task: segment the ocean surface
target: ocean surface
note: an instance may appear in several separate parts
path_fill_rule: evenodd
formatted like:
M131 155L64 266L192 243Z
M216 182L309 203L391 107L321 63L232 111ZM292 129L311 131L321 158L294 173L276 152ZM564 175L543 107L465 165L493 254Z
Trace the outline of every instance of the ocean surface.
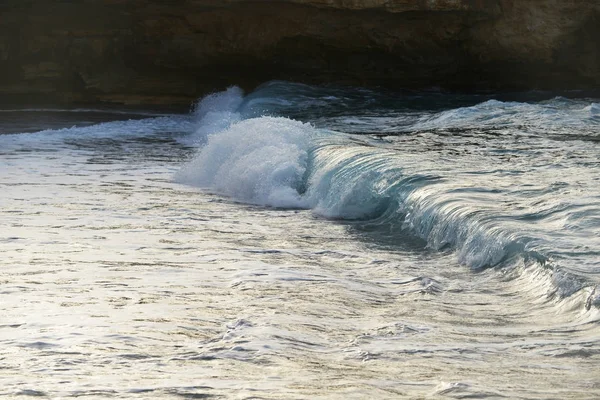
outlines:
M541 93L454 95L437 92L394 92L270 82L247 94L235 87L203 98L188 114L86 109L0 109L0 394L3 398L326 399L471 398L492 399L600 399L600 99L573 92L564 97Z

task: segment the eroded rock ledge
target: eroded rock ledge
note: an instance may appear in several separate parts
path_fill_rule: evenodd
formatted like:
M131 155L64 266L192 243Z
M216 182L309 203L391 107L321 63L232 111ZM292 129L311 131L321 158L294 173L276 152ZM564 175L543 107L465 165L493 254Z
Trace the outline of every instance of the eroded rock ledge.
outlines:
M577 89L600 88L600 2L593 0L279 0L252 1L246 0L192 0L172 2L153 0L87 0L73 1L5 0L0 5L0 92L4 103L65 103L188 104L202 94L236 83L248 89L266 80L281 79L314 83L335 83L357 85L380 85L396 88L422 88L439 87L452 90Z

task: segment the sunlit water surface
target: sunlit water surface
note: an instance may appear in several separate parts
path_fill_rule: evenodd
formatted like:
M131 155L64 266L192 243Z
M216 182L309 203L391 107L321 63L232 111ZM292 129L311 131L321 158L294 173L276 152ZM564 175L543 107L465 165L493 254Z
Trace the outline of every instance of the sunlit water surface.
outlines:
M0 395L6 397L91 398L433 398L594 399L600 397L600 108L596 99L498 99L427 94L392 94L353 89L322 89L274 81L245 97L236 89L205 98L190 115L158 115L109 111L17 110L0 112L0 344Z

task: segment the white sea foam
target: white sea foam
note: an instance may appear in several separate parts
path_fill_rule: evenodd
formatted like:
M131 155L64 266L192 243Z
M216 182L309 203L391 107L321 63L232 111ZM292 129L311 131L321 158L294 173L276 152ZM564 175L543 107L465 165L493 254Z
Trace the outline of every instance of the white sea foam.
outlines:
M308 144L314 131L310 125L284 118L262 117L235 123L217 135L210 135L206 144L195 158L180 171L176 177L178 181L210 189L246 202L279 207L306 207L307 203L299 193L306 169Z
M202 119L209 113L232 112L237 111L243 101L243 92L239 87L233 86L222 92L217 92L206 96L197 103L194 109L193 113L197 118Z
M88 126L79 127L75 126L67 128L42 130L37 132L27 133L25 137L36 140L58 138L62 139L72 137L76 138L89 137L103 137L108 138L112 137L143 136L150 134L166 132L188 132L194 130L195 124L191 119L186 116L171 116L167 117L161 117L105 122Z
M475 127L496 127L523 126L543 128L553 128L583 126L590 123L590 117L598 114L598 104L571 100L558 97L548 101L539 103L506 102L495 100L490 100L471 106L452 109L424 116L411 128L417 130Z
M242 90L238 87L233 86L224 91L211 94L201 99L196 105L192 113L196 121L196 127L195 134L187 139L188 144L201 145L205 143L209 135L223 131L233 124L241 120L239 109L244 99Z

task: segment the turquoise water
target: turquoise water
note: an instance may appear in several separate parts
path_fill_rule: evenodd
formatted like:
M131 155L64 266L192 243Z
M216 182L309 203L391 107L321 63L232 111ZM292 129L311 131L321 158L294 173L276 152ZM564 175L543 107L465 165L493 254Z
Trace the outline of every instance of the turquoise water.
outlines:
M235 88L203 98L188 115L121 110L7 110L0 112L0 166L2 228L0 232L2 296L0 329L3 396L148 398L214 397L237 398L597 398L600 394L600 180L600 100L572 95L568 98L540 93L464 96L435 93L397 93L350 88L322 88L273 81L246 95Z

